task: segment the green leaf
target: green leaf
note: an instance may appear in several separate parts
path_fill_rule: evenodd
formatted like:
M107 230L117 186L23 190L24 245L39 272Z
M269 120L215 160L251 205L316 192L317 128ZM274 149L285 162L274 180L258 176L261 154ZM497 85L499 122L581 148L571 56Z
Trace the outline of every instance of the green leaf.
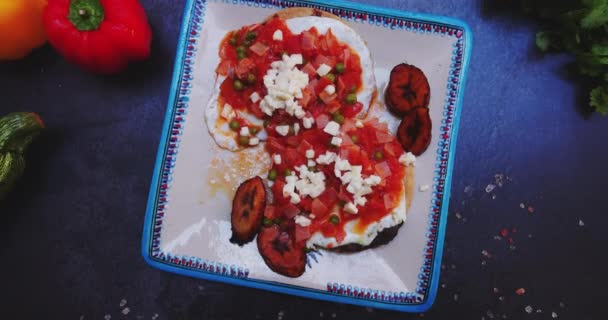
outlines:
M590 96L590 104L596 111L605 116L608 115L608 86L599 86L591 91Z
M591 49L591 53L596 56L603 57L608 56L608 44L604 44L598 43L597 44L593 44Z
M593 29L598 28L608 23L608 3L605 1L595 1L596 3L591 8L587 14L581 21L581 27L585 29Z
M551 40L548 34L544 32L538 32L536 35L536 44L539 49L544 52L548 51L551 45Z

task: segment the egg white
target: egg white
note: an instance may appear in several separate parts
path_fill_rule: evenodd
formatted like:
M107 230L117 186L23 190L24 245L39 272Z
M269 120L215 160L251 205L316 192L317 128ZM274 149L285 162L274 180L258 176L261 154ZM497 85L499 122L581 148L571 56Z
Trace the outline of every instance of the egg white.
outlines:
M362 80L363 86L357 95L358 101L363 104L363 108L359 115L362 117L366 115L370 107L376 87L376 80L374 74L374 67L370 52L365 42L356 31L344 23L335 19L324 17L318 17L310 16L286 19L287 26L294 34L298 34L315 26L320 34L326 34L330 28L334 35L342 42L350 46L359 55L363 71L362 76ZM219 147L232 151L237 151L244 148L235 141L237 134L229 128L228 122L221 118L221 114L223 107L219 105L219 97L220 87L226 76L218 76L216 80L216 85L214 89L214 93L206 108L205 115L206 124L211 135ZM262 126L263 121L248 113L239 111L239 115L243 117L256 126ZM266 140L267 134L264 129L256 136L262 141Z

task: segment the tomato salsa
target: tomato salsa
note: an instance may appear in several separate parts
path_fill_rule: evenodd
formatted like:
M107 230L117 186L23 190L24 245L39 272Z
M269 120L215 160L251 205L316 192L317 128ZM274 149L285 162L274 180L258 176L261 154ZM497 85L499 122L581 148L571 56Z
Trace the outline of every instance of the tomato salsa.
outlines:
M363 84L360 56L348 46L337 39L329 28L327 34L320 34L314 27L299 34L292 34L284 20L274 18L264 23L251 25L229 33L222 42L220 48L221 61L217 69L218 74L225 77L220 87L220 105L229 104L236 110L247 113L264 120L264 128L268 136L265 147L273 162L267 178L271 183L274 203L266 208L264 226L269 227L276 224L289 233L300 246L316 232L321 232L326 237L334 237L339 244L346 236L344 225L350 221L357 219L356 232L362 233L368 225L379 220L394 210L399 203L404 191L403 181L405 170L398 158L405 152L394 136L390 134L387 125L374 119L361 122L356 117L364 107L356 98ZM272 63L295 54L301 54L303 62L296 67L308 76L308 84L301 90L302 96L296 101L305 112L305 117L294 117L282 109L277 109L270 115L262 111L259 103L268 93L264 78ZM357 213L344 209L349 204L357 203L355 197L335 173L335 163L321 163L317 157L331 153L353 166L361 166L361 176L366 177L377 176L380 180L365 197L365 203L357 206ZM324 190L316 197L304 195L297 202L285 196L286 177L297 174L296 169L302 166L315 173L323 172L324 178ZM230 122L230 128L237 132L238 143L248 145L248 138L241 135L241 128L247 126L252 136L262 130L252 126L244 119L237 115ZM339 124L339 132L330 135L325 129L330 122ZM309 223L299 224L294 222L294 217L305 214ZM323 77L318 70L324 65L331 69ZM281 35L277 41L277 30Z

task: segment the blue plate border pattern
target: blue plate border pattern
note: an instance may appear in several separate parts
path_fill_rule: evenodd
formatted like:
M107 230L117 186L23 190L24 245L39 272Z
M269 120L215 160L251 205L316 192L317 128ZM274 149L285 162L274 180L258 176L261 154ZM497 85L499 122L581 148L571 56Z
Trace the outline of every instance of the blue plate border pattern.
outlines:
M462 100L462 89L464 85L470 54L472 37L470 29L464 22L454 19L424 14L415 14L340 1L266 0L188 0L184 12L170 95L147 206L142 242L142 253L148 264L163 270L189 276L263 289L312 298L408 312L421 312L430 308L436 296L446 224L452 168ZM211 1L261 7L283 8L301 6L310 7L330 12L346 20L420 33L431 33L454 38L455 40L443 116L440 127L441 137L437 149L433 195L428 221L427 240L422 267L418 276L419 281L415 292L392 292L354 287L346 284L328 283L325 291L299 287L273 282L250 279L248 269L233 265L228 265L195 257L178 256L160 251L160 237L168 200L167 193L171 186L173 171L188 108L197 44L205 13L205 4Z

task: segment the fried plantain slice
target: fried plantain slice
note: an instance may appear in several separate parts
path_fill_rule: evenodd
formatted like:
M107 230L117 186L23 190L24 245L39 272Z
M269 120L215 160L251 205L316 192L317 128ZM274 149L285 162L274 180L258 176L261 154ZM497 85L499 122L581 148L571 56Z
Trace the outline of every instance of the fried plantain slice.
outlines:
M306 264L306 254L303 245L297 245L288 232L282 230L276 225L262 228L259 233L257 239L258 249L268 267L275 272L285 276L295 278L300 276L304 273Z
M414 66L403 63L396 66L392 69L388 86L385 95L385 101L390 111L397 115L402 116L414 109L419 108L424 108L428 107L430 99L430 87L427 78L421 70Z
M266 206L266 190L264 186L263 181L260 177L255 177L242 183L237 190L233 199L231 216L232 234L230 241L237 244L242 245L252 241L261 226L262 220Z
M428 108L417 108L406 114L403 119L398 128L397 134L397 138L405 150L411 152L415 155L418 156L425 152L430 143L432 135L432 124Z

